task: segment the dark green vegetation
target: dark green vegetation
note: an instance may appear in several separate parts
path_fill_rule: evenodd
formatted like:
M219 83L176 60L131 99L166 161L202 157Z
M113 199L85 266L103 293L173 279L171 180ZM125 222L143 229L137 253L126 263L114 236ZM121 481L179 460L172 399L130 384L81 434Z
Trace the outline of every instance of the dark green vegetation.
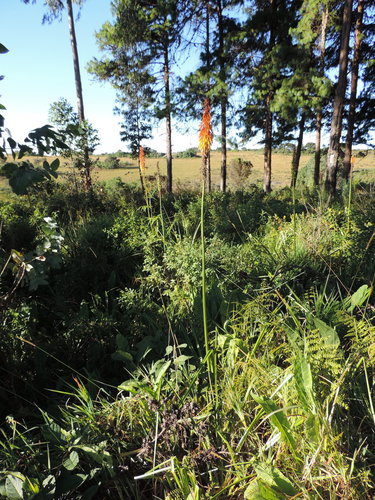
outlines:
M98 185L87 191L46 180L42 189L30 188L27 195L0 203L1 232L0 471L0 497L12 499L261 499L316 498L366 499L374 496L375 411L373 404L375 376L375 330L372 286L375 270L374 228L375 214L374 185L357 184L350 194L348 186L329 208L316 192L285 189L267 195L255 187L231 193L210 193L202 200L200 193L182 192L175 196L141 192L123 183L110 190Z

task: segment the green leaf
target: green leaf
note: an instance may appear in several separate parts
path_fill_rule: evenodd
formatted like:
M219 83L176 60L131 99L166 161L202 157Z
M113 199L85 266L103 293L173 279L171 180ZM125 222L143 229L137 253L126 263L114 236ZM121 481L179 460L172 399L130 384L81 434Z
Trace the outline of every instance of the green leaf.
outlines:
M188 360L192 358L192 356L182 355L181 355L177 357L173 361L176 366L179 366L183 364Z
M131 354L127 352L118 350L111 355L111 358L116 361L127 362L133 362L133 358Z
M301 405L306 412L310 412L315 413L315 398L313 390L313 386L311 370L309 364L305 358L299 355L296 360L294 366L294 378L296 387Z
M9 500L21 500L24 498L23 489L24 476L20 474L18 475L12 475L8 474L5 480L5 484L6 498Z
M278 407L272 399L268 398L263 398L253 395L252 394L253 399L259 404L267 414L267 418L269 418L271 422L279 431L284 442L288 445L294 456L295 456L297 448L295 440L292 434L292 431L289 422L282 409Z
M53 160L49 167L50 167L51 170L57 170L59 168L60 164L60 162L58 158L54 159L56 160Z
M68 470L70 471L74 469L78 465L79 461L79 456L77 452L73 450L70 454L68 458L63 462L63 466Z
M118 388L120 390L129 392L133 394L136 394L140 392L145 392L149 394L153 397L154 397L154 393L150 388L147 383L136 380L128 380L119 385Z
M169 345L166 348L165 355L166 353L166 357L167 356L171 354L173 350L173 346Z
M368 299L370 296L372 292L372 288L368 287L369 286L365 284L360 287L350 298L350 306L348 307L348 311L352 314L355 308L355 307L359 307L363 305Z
M88 477L88 474L72 474L66 470L62 469L61 473L57 479L56 486L56 498L60 498L63 494L67 493L71 493L73 491L85 482ZM73 495L69 495L70 498L73 498Z
M284 494L289 496L293 496L297 494L299 490L296 490L291 482L280 470L273 466L265 463L259 463L254 466L256 472L259 479L260 479L269 486Z
M8 136L7 141L11 149L14 150L16 148L17 144L15 140L13 138L9 137Z
M244 500L285 500L286 497L276 491L270 486L262 481L258 479L259 480L252 481L245 491L244 494Z
M126 351L129 347L128 341L125 336L121 334L117 334L116 337L116 344L117 348L121 351Z
M249 484L244 493L244 499L247 500L264 500L264 498L261 493L260 491L259 484L257 480L254 480Z
M9 52L9 51L4 45L0 43L0 54L3 54Z
M323 339L327 346L328 345L334 347L332 348L336 348L340 345L340 341L337 332L323 321L318 318L313 318L315 326L318 330Z
M113 465L113 462L112 457L109 452L97 447L91 447L83 445L75 445L74 447L84 452L86 455L97 463L101 465L106 465L110 467L114 466Z
M44 498L54 498L54 496L56 489L56 480L54 476L50 475L44 479L42 483L43 488Z

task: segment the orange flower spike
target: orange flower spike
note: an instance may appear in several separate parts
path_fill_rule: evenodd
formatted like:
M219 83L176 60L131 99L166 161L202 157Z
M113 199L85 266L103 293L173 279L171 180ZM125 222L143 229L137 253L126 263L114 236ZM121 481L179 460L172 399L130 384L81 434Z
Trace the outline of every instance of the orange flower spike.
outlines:
M203 105L203 109L202 120L200 128L199 137L199 148L203 156L207 155L211 148L213 140L213 135L211 122L210 103L209 98L206 98Z
M144 175L145 173L145 157L144 148L141 146L139 146L139 162L141 174Z

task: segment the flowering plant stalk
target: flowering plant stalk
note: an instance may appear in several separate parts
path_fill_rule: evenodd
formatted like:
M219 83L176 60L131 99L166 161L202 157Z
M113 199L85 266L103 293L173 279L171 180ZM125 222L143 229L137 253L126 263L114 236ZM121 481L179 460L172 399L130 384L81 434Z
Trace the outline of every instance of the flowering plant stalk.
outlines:
M141 185L143 193L145 193L145 181L144 183L145 175L145 154L143 146L139 145L138 162L139 170Z
M210 157L210 153L211 147L213 140L213 134L211 121L210 98L205 98L203 105L202 121L200 126L199 137L199 148L201 152L202 156L202 164L203 178L205 185L206 190L210 192L211 186L211 180Z

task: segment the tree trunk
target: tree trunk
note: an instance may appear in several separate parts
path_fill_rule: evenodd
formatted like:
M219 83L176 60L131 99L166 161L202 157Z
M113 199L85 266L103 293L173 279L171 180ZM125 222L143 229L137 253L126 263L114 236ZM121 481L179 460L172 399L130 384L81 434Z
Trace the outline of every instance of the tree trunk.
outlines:
M272 113L270 109L270 105L272 96L272 90L270 90L266 99L266 108L265 131L265 138L264 161L264 171L263 190L267 193L271 192L272 154L272 127L273 117ZM271 14L269 30L269 47L270 51L273 47L275 42L275 34L273 14L275 7L275 0L269 0L270 4ZM271 87L273 82L270 82Z
M296 148L294 152L292 164L292 172L291 187L294 188L296 184L298 173L301 154L302 148L303 138L305 127L305 123L306 117L303 112L299 124L299 133Z
M79 121L82 122L85 120L83 99L82 85L80 71L76 36L75 31L73 11L71 0L66 0L70 38L72 50L75 80L77 103L77 110ZM86 139L86 143L84 147L83 172L83 181L86 192L92 188L91 167L91 162L89 156L88 144Z
M316 119L316 123L315 127L316 131L315 140L315 144L314 167L314 186L318 187L320 184L320 172L321 150L321 141L322 119L322 112L321 108L317 111Z
M75 31L73 11L72 4L72 0L66 0L69 27L69 31L72 50L74 70L77 102L77 108L79 120L82 121L85 119L84 112L83 98L81 78L80 71L78 53L76 37Z
M344 167L344 177L347 181L350 177L353 136L355 117L356 101L360 56L360 52L362 37L362 26L364 7L364 0L358 0L356 25L355 34L355 40L351 74L351 88L347 128L347 132L345 148Z
M221 90L220 102L221 106L221 165L220 188L222 192L226 192L227 182L227 107L227 99L226 90ZM226 78L224 54L224 31L222 11L222 2L219 0L217 8L218 12L218 21L219 43L219 63L220 81L223 86Z
M341 38L339 60L339 76L334 99L332 120L331 124L329 148L327 158L327 170L325 188L330 197L334 197L336 193L338 162L342 124L342 116L347 80L347 73L349 46L349 42L351 23L352 0L346 0L343 12Z
M266 104L267 104L265 131L265 138L264 161L264 177L263 188L264 192L269 193L271 192L271 174L272 170L271 166L272 158L272 122L273 118L272 113L269 108L270 106L270 95L268 95Z
M165 100L165 107L166 129L166 150L167 172L167 190L170 194L172 191L172 140L171 133L172 135L171 116L171 100L170 89L169 66L169 48L167 44L164 49L164 78Z
M322 104L318 108L316 116L316 130L315 141L314 176L314 186L318 187L320 184L320 172L321 150L321 141L322 121L323 117L322 108ZM318 63L319 67L320 75L324 77L325 61L325 53L326 35L328 19L328 8L325 8L322 15L321 30L321 34L319 46L319 59Z

